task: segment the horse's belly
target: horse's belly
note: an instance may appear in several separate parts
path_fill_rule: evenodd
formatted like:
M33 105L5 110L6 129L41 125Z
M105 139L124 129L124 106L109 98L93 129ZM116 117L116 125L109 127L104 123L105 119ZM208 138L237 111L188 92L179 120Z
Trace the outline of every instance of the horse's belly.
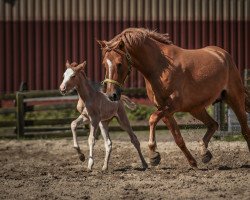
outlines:
M215 101L221 97L221 93L222 93L224 89L224 85L222 85L213 90L199 89L191 91L190 91L188 95L183 96L182 109L182 111L190 111L194 109L197 109L206 107L210 105L215 102Z
M103 121L108 120L112 118L117 115L118 106L118 102L112 102L108 103L105 105L104 103L102 106L100 110L101 110L101 120Z

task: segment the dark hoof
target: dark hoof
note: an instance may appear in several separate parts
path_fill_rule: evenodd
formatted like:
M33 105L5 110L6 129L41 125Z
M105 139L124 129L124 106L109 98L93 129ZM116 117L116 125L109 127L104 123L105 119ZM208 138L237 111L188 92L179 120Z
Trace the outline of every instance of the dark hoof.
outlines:
M203 155L202 156L202 162L204 163L208 163L212 158L213 157L210 151L208 149L207 152Z
M146 163L144 163L142 167L143 170L146 170L148 168L148 164Z
M79 157L80 161L84 162L85 161L85 157L84 154L79 154Z
M160 161L161 161L161 157L159 153L160 152L154 152L150 154L150 163L152 166L156 166L159 165Z
M197 164L196 160L191 160L193 161L189 161L190 166L194 168L197 168Z

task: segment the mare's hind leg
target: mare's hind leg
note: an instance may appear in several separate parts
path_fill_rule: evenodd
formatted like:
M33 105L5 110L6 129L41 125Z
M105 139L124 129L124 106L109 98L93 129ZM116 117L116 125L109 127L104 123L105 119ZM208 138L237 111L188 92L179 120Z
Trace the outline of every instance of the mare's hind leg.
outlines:
M199 141L200 147L200 152L202 157L202 161L203 163L207 163L212 159L212 155L210 151L207 149L208 145L209 142L211 138L215 132L218 128L218 123L209 115L205 109L200 110L202 111L196 112L191 112L192 115L199 120L204 123L207 128L207 132L206 133L200 142Z
M117 113L118 115L117 119L122 129L126 131L129 135L132 143L136 149L138 153L142 163L142 166L145 170L148 166L141 152L140 143L137 138L137 137L133 131L131 127L125 111L124 108L120 108Z
M240 92L238 92L242 90L238 90L235 94L231 93L227 93L226 96L225 101L233 110L236 115L239 122L241 126L241 131L243 136L247 143L249 151L250 151L250 130L247 123L247 116L245 108L245 96L244 91Z
M184 141L177 124L176 121L173 116L166 116L162 118L162 120L167 126L170 130L178 147L179 147L186 157L191 167L197 167L197 163L196 161L190 152L187 148Z

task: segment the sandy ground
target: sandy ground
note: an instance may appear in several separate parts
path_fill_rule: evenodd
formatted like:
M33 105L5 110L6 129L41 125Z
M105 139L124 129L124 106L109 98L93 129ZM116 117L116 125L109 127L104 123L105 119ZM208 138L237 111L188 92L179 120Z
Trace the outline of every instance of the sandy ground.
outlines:
M183 154L174 143L169 134L159 134L158 139L158 149L163 159L158 167L151 167L145 171L141 170L139 160L135 150L129 141L127 136L123 133L112 136L113 140L113 150L112 152L109 171L105 173L101 172L104 154L103 140L98 140L95 146L95 164L92 172L87 172L87 162L81 162L72 146L72 138L56 139L16 140L0 140L0 159L1 163L0 178L0 199L155 199L250 199L250 155L244 142L211 141L210 149L214 157L210 163L206 165L201 163L201 159L198 152L198 146L196 140L201 135L186 134L185 138L188 147L197 160L199 166L197 170L192 169L188 164ZM143 153L147 161L147 135L139 134ZM80 137L80 144L87 158L88 149L85 137Z

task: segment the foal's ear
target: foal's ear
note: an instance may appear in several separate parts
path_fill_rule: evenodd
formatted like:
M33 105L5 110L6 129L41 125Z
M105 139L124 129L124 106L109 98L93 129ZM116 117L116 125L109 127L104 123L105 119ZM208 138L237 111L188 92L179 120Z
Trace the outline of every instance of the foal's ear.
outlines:
M84 62L80 64L76 67L75 68L76 71L80 71L85 69L86 65L86 61L84 61Z
M98 44L99 44L101 48L104 48L108 45L106 43L108 42L104 40L96 40Z
M66 63L66 67L69 68L71 67L69 61L67 59Z

